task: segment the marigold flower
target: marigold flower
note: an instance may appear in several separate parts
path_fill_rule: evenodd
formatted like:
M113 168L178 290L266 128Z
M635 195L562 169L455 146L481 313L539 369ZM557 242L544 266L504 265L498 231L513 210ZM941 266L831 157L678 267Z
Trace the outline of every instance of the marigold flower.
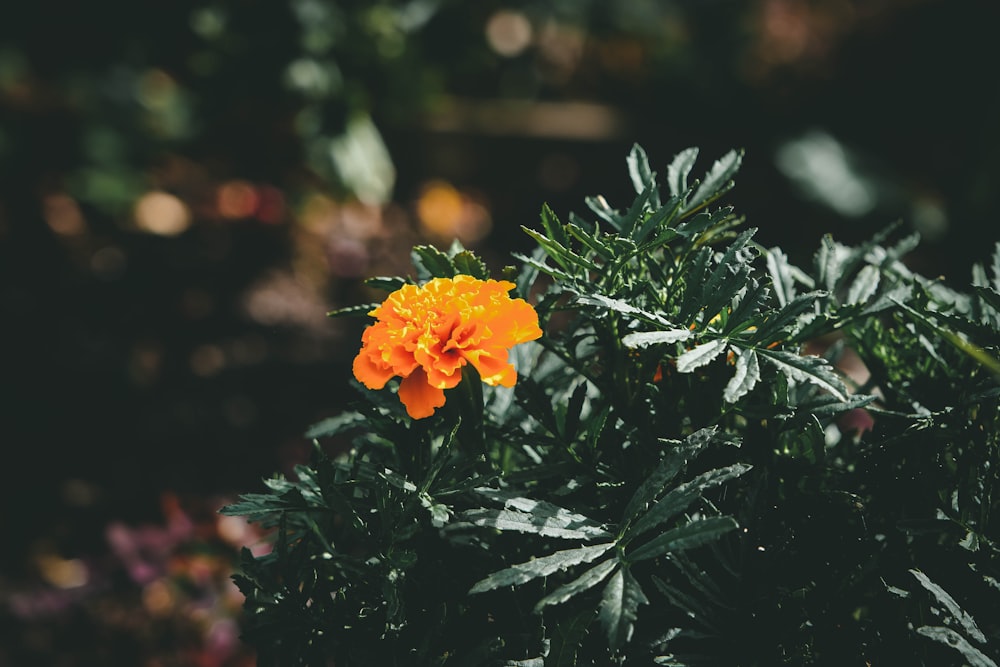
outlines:
M516 286L508 281L480 280L467 275L458 275L453 278L436 278L421 286L407 285L390 294L380 306L369 312L377 321L363 332L361 349L353 363L354 376L369 389L379 390L394 376L402 377L397 394L413 419L425 418L445 404L444 390L455 387L461 380L463 366L471 364L486 384L510 387L516 383L516 371L508 360L509 349L514 345L539 338L542 334L535 309L521 298L511 299L507 293Z

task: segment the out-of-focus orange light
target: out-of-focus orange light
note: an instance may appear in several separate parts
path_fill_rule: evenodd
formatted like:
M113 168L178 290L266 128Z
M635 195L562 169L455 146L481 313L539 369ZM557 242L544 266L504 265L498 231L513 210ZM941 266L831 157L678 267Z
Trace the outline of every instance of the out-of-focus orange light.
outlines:
M145 194L136 202L133 211L133 216L137 227L144 231L163 236L175 236L181 234L189 228L191 223L191 216L188 208L177 196L161 191L153 191Z
M162 580L155 580L145 587L142 592L142 597L143 605L153 616L160 617L167 616L174 610L177 605L176 595L171 586L166 582Z
M452 233L462 213L463 205L462 195L449 183L442 181L433 181L428 183L423 187L417 203L417 214L420 221L425 230L440 235L447 235Z
M261 197L257 189L248 182L237 180L223 183L217 190L216 204L218 212L223 218L234 219L247 218L252 216L256 213L261 202Z
M442 181L431 181L422 188L416 204L417 214L421 229L425 234L436 241L447 242L456 239L467 245L483 239L492 228L492 222L488 211L485 206L459 191L449 183Z
M89 570L83 562L77 559L65 559L52 554L45 554L38 557L37 564L43 578L52 585L63 589L76 588L87 584L89 580Z
M78 236L84 234L87 230L86 222L79 206L75 199L64 193L47 195L43 200L43 214L45 221L52 231L61 236Z

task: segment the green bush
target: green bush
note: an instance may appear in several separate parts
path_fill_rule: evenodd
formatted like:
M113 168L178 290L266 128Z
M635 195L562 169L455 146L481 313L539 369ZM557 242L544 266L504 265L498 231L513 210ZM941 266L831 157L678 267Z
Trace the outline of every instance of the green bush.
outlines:
M238 583L246 598L246 640L257 647L260 664L565 666L622 664L693 665L994 665L1000 660L1000 555L996 506L1000 499L1000 243L988 268L973 266L971 288L963 293L910 271L902 259L919 241L890 229L857 248L824 238L811 267L793 267L780 249L760 247L733 208L721 205L743 156L734 150L715 162L700 181L690 179L698 150L679 152L660 181L637 145L626 160L637 198L625 211L590 197L587 215L570 214L566 223L543 207L540 229L525 229L538 248L504 271L516 295L534 305L544 336L510 350L520 378L514 388L482 385L471 365L434 416L412 420L394 395L395 380L378 392L362 387L351 409L308 430L317 445L312 464L223 510L272 527L273 550L256 558L245 552ZM386 291L460 274L487 279L486 266L467 250L415 247L416 277L371 279ZM319 445L332 436L352 438L349 452L328 456ZM379 304L334 313L363 315Z

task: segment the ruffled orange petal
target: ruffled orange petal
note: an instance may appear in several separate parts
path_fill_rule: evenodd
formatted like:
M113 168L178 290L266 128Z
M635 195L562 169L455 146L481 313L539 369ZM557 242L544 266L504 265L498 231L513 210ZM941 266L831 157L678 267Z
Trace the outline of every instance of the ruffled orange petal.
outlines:
M397 374L392 367L378 360L373 360L372 356L367 348L363 348L353 361L353 372L356 379L370 389L377 390L383 388L388 380Z
M499 385L507 387L514 386L517 376L515 368L507 361L507 354L505 350L501 350L499 354L477 349L464 352L463 354L478 372L482 381L491 386Z
M413 373L401 381L398 391L398 397L405 407L407 412L412 419L419 419L431 416L437 407L442 407L446 401L444 391L429 384L427 377L422 368L417 368Z

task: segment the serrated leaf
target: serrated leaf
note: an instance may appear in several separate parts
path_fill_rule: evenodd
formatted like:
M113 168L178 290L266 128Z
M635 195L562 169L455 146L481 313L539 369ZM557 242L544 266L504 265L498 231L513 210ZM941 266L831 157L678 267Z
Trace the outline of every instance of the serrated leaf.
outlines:
M415 266L422 271L422 278L451 278L455 276L456 272L454 265L448 255L433 246L427 245L419 245L412 248L411 258Z
M724 389L723 398L727 403L734 403L745 395L755 387L760 377L760 370L756 352L752 349L747 349L740 352L737 357L734 374Z
M565 271L548 265L542 259L531 257L518 253L512 253L513 257L528 266L540 272L553 277L565 283L572 284L576 278Z
M610 537L607 531L591 523L581 523L562 517L539 515L513 510L475 509L461 513L460 520L478 526L491 528L502 531L511 531L537 534L548 537L587 540Z
M612 558L602 562L586 571L578 578L560 587L537 602L534 608L535 613L540 613L547 605L560 604L574 596L589 589L603 581L619 564L617 560Z
M368 304L363 304L346 307L327 312L325 316L333 318L368 315L373 310L377 308L382 304L378 303L370 303Z
M357 412L346 412L323 420L311 426L305 433L305 437L311 439L333 436L367 422L367 416Z
M743 155L742 151L732 150L714 162L710 170L708 171L684 208L685 211L693 210L722 194L728 187L729 181L738 170L741 164Z
M571 223L565 226L570 235L578 240L605 260L610 260L614 258L615 254L615 250L601 239L599 232L592 233L575 224Z
M877 290L880 280L880 271L877 266L865 265L858 273L848 292L845 303L849 305L854 304L864 303L874 295Z
M540 220L546 235L554 242L564 247L569 247L569 238L562 224L555 213L548 204L543 204L540 216Z
M991 269L992 275L992 286L994 291L1000 293L1000 240L995 245L994 251L992 255Z
M972 617L960 607L956 601L941 587L932 581L921 571L917 569L909 569L910 572L926 590L930 592L946 609L951 617L958 622L969 636L980 644L986 644L986 637L978 627Z
M470 589L469 594L476 594L507 586L516 586L540 577L545 577L582 563L589 563L603 555L615 546L614 542L558 551L548 556L533 559L493 573L477 583Z
M606 632L610 649L615 652L631 639L634 621L637 617L637 610L640 605L649 603L638 582L627 568L620 568L610 579L604 589L598 617Z
M847 401L846 389L841 379L835 372L828 362L820 357L811 355L803 356L780 350L771 350L760 348L757 353L790 379L812 383L828 391L842 401Z
M609 310L633 316L646 321L667 326L672 326L671 323L659 315L638 308L622 300L612 298L598 294L582 294L577 296L576 301L580 303L599 306Z
M983 653L960 634L949 628L938 626L923 626L916 629L917 633L949 647L959 652L965 660L968 667L998 667L996 662Z
M673 480L690 459L696 455L715 438L716 427L706 427L690 435L682 442L676 442L653 471L643 482L635 492L624 510L622 524L627 525L631 523L632 519L664 490L666 484Z
M766 265L771 278L775 295L780 305L784 306L795 297L796 291L792 268L785 253L779 248L775 247L768 250L766 254Z
M464 250L457 253L451 258L455 268L459 274L469 275L480 280L486 280L490 278L490 273L485 263L471 251Z
M364 281L364 285L389 292L394 292L409 283L402 278L398 277L382 276L368 278Z
M974 288L974 292L990 307L992 308L995 313L1000 314L1000 292L998 292L991 287L978 287Z
M753 467L748 464L738 463L732 465L707 471L673 489L650 507L627 531L625 536L629 541L671 519L684 510L693 502L702 496L706 490L743 474Z
M647 209L647 204L656 186L652 183L638 195L630 207L620 219L621 231L623 236L620 240L627 240L631 241L643 213Z
M678 372L685 373L691 372L711 362L725 350L728 340L719 338L708 342L693 348L680 355L676 360L676 367Z
M681 328L661 331L639 332L634 332L623 337L622 341L625 346L631 348L643 348L657 344L674 343L680 341L686 340L694 334L691 330Z
M679 201L675 198L671 198L664 207L657 208L645 218L641 226L637 228L632 237L633 242L642 244L644 240L679 208ZM677 235L676 230L670 229L662 232L651 242L636 250L643 251L663 244Z
M640 195L648 186L654 182L654 175L650 168L647 155L642 147L637 143L632 146L629 154L626 159L629 175L636 193ZM658 201L652 205L658 206Z
M667 170L668 178L668 186L672 195L678 197L682 197L687 193L688 187L688 177L697 159L700 150L694 146L683 150L676 155Z
M248 493L239 495L240 501L225 506L220 509L219 513L226 516L239 516L246 517L249 521L257 520L263 516L290 509L291 505L282 497L271 494Z
M591 197L585 197L585 203L600 219L605 221L617 231L621 231L622 227L620 214L609 205L606 199L602 195Z
M811 291L796 296L779 310L766 318L760 325L757 330L751 338L752 341L769 341L786 333L786 328L795 323L799 316L814 306L818 299L825 297L827 293L823 291Z
M476 493L495 502L502 502L505 509L509 509L529 513L541 519L551 519L561 525L586 526L597 529L602 529L599 524L585 516L568 510L552 503L524 497L485 487L475 488Z
M654 558L667 553L674 553L699 546L715 540L738 527L737 522L731 517L714 517L689 523L680 527L672 529L660 535L627 554L628 559L633 562Z

